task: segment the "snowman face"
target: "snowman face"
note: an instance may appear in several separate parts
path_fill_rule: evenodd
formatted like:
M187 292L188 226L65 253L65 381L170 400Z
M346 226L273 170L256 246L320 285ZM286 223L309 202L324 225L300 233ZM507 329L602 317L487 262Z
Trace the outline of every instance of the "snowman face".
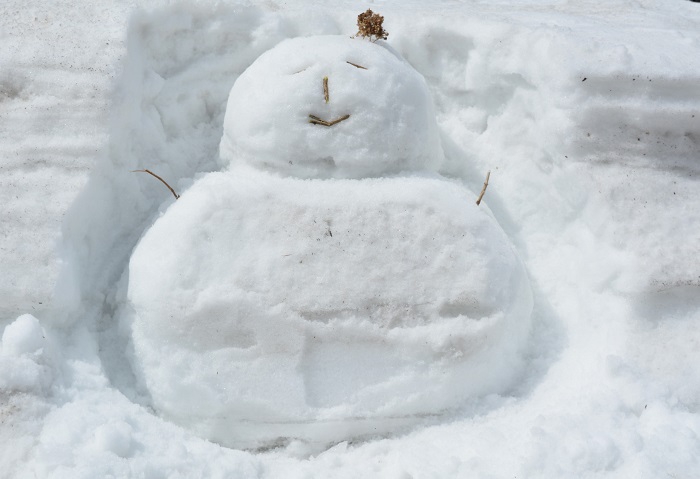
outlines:
M221 159L224 164L246 163L257 168L303 178L353 178L374 177L406 171L423 171L437 168L443 157L431 99L423 77L395 52L385 45L341 36L321 36L287 40L261 56L238 78L229 96L221 145Z

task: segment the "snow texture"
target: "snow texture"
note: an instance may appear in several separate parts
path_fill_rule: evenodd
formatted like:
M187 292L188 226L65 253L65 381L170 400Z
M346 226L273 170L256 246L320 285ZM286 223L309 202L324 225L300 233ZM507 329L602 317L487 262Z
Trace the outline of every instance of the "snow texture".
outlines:
M262 55L236 80L229 97L221 146L221 159L224 164L243 163L292 176L315 178L361 178L408 171L436 170L444 160L430 93L423 77L396 52L383 42L374 43L360 38L353 39L346 36L313 36L286 40ZM331 127L309 123L310 114L328 122L349 117Z
M44 333L38 320L33 316L29 314L25 314L16 319L14 322L6 327L2 335L2 350L3 354L19 356L25 354L35 353L43 347L44 341Z
M158 411L208 438L234 447L257 448L296 439L323 444L383 433L456 407L466 398L505 390L521 366L520 353L529 329L532 302L528 279L506 236L491 217L461 185L438 178L407 177L353 180L307 180L280 178L241 168L200 178L149 230L132 255L129 270L129 305L133 310L134 360Z
M444 159L435 172L425 165L390 181L440 181L449 190L478 192L489 169L492 177L479 211L500 225L521 259L533 292L532 324L521 363L499 369L512 375L506 389L457 401L458 391L449 391L450 412L328 447L296 440L257 450L240 450L209 442L157 412L142 375L131 363L130 301L129 261L141 237L156 223L189 202L199 183L224 178L237 185L254 176L268 189L292 174L272 167L221 164L218 156L229 92L238 77L264 53L287 39L320 35L353 35L359 7L351 2L159 2L144 9L130 2L47 2L7 0L0 5L0 202L0 327L4 335L0 357L0 476L13 478L178 477L300 478L317 477L482 477L695 478L700 467L700 302L697 260L700 255L699 163L700 153L700 4L682 0L545 0L416 2L385 0L370 6L384 16L390 46L423 76L432 97ZM183 195L178 202L155 178L131 170L155 170ZM325 249L333 246L322 225L316 236ZM328 73L332 108L339 88ZM367 355L364 368L371 379L375 360ZM301 328L323 327L323 321L303 320ZM219 190L192 197L214 199ZM464 218L469 217L472 199L465 201ZM407 192L381 190L389 198ZM286 187L309 181L294 177Z
M469 397L504 391L521 366L520 353L529 329L532 301L527 276L505 234L463 186L437 177L366 178L411 169L425 173L441 162L443 155L428 89L420 74L386 46L340 36L319 36L284 41L264 54L238 78L229 96L220 155L234 164L250 165L199 179L148 231L130 259L126 330L133 321L133 362L159 413L209 439L232 447L257 448L282 444L297 439L322 446L367 435L385 434L451 409ZM341 125L320 125L309 122L309 110L329 119L350 115ZM293 176L281 178L258 172L258 168ZM352 176L356 180L298 179Z

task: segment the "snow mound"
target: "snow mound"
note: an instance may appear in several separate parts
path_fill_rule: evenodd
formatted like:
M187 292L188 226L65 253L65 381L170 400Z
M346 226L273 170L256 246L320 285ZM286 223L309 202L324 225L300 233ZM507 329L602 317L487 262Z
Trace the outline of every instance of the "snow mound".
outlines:
M14 393L42 393L48 390L54 378L54 373L52 365L56 360L54 354L48 353L49 343L46 338L46 333L37 318L30 314L25 314L20 316L4 328L0 345L0 396L5 398ZM0 419L3 411L0 407Z
M2 335L2 353L8 355L17 356L34 353L43 348L45 341L44 332L37 318L29 314L24 314L19 317L12 323L6 327Z
M390 431L456 407L466 397L505 390L520 367L519 351L528 332L532 301L526 274L508 240L486 208L475 206L473 195L457 183L438 177L405 177L356 180L309 180L284 178L244 167L204 176L158 219L136 248L130 262L128 297L130 302L135 369L151 394L155 407L165 417L190 428L202 436L232 447L259 447L279 443L280 438L325 442Z
M220 145L221 159L224 165L242 163L292 176L332 178L362 178L406 171L436 170L443 157L432 101L424 78L396 52L386 44L341 36L316 36L286 40L258 58L237 80L230 93L224 123L224 134ZM329 123L347 117L331 126L310 122L312 116ZM323 88L327 77L327 98Z

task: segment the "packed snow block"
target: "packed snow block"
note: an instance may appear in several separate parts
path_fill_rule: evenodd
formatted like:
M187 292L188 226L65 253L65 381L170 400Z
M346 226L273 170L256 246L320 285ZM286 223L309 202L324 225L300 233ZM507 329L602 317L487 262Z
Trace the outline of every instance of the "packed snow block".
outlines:
M503 391L511 385L522 364L520 353L529 330L532 300L527 276L511 244L486 207L477 207L474 193L434 172L444 158L425 80L387 45L343 37L317 37L285 41L261 57L235 82L230 95L220 150L226 170L201 177L156 221L137 246L130 261L127 324L132 333L134 370L150 393L155 409L163 416L225 446L248 448L266 447L295 439L319 444L388 433L455 409L467 398Z
M431 97L424 78L384 42L373 43L344 36L319 36L286 40L257 59L236 81L229 96L220 151L223 165L242 163L298 177L315 178L356 178L373 177L409 170L434 170L441 164L443 156ZM332 127L309 123L311 115L329 123L349 116Z
M532 304L528 279L508 239L485 208L474 205L474 197L459 184L439 178L409 177L355 180L309 180L282 178L261 172L237 169L223 173L212 173L198 181L149 229L130 260L128 296L131 304L135 369L145 382L158 412L208 438L232 447L257 447L285 437L324 442L383 432L453 408L467 397L501 391L510 385L520 362L519 351L527 334Z

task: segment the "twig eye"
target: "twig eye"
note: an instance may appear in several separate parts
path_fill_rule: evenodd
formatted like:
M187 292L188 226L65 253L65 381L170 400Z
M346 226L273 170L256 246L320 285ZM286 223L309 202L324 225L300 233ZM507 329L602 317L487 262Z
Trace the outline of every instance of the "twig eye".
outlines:
M359 69L362 69L367 70L367 68L358 64L348 61L345 62Z

